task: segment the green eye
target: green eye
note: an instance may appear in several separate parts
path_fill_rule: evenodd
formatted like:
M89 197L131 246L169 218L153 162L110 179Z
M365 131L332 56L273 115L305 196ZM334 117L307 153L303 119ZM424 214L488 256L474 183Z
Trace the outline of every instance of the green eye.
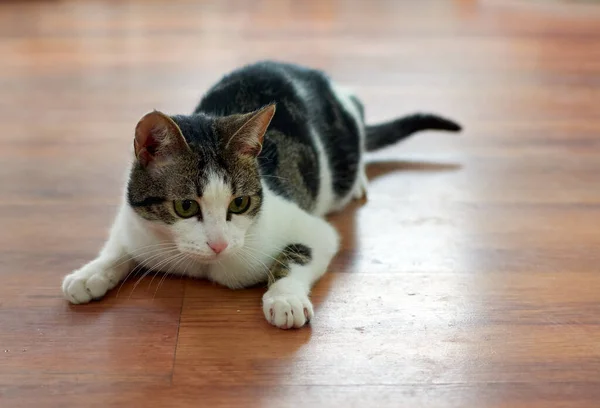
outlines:
M229 206L229 212L236 214L240 214L245 212L249 209L251 202L251 200L249 196L241 196L232 200Z
M199 206L197 202L193 200L174 200L173 202L174 210L177 215L182 218L189 218L194 216L198 214L199 210Z

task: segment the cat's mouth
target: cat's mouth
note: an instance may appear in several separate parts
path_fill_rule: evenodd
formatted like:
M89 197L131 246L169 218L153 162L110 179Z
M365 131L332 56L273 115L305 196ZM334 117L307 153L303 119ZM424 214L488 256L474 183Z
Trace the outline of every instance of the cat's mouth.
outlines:
M217 263L227 258L227 254L202 253L195 250L191 250L183 248L179 251L198 262L205 263Z

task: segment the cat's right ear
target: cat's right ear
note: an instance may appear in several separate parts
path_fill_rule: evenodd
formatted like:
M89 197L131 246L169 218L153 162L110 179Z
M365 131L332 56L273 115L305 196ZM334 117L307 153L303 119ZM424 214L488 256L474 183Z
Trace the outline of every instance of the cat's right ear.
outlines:
M183 136L179 127L170 117L163 113L158 111L153 111L142 117L136 126L134 144L135 155L139 163L144 167L154 163L158 164L165 161L171 156L184 151L189 151L190 149Z

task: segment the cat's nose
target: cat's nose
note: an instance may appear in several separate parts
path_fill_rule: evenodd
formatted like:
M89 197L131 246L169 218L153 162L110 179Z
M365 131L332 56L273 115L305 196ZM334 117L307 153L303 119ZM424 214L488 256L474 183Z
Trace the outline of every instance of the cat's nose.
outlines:
M228 244L227 242L223 241L219 241L215 242L207 242L207 245L217 254L221 253L223 251L227 248Z

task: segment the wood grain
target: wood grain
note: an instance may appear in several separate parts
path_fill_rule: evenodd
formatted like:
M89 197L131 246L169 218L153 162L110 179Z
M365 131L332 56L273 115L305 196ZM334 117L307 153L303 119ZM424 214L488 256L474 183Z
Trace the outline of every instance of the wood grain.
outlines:
M600 8L591 2L453 1L401 2L392 0L295 2L287 1L93 1L2 2L0 12L0 407L208 406L213 407L596 407L600 398L600 82ZM230 69L261 58L287 60L321 68L356 90L366 104L368 121L376 121L415 111L433 111L461 121L466 129L460 136L429 132L369 157L370 198L330 217L342 234L342 249L325 278L314 288L316 317L308 329L279 331L265 323L259 306L263 288L232 291L198 280L144 278L134 291L135 277L99 303L70 307L59 293L62 276L93 257L102 244L119 201L136 121L155 107L170 113L190 112L204 90Z

